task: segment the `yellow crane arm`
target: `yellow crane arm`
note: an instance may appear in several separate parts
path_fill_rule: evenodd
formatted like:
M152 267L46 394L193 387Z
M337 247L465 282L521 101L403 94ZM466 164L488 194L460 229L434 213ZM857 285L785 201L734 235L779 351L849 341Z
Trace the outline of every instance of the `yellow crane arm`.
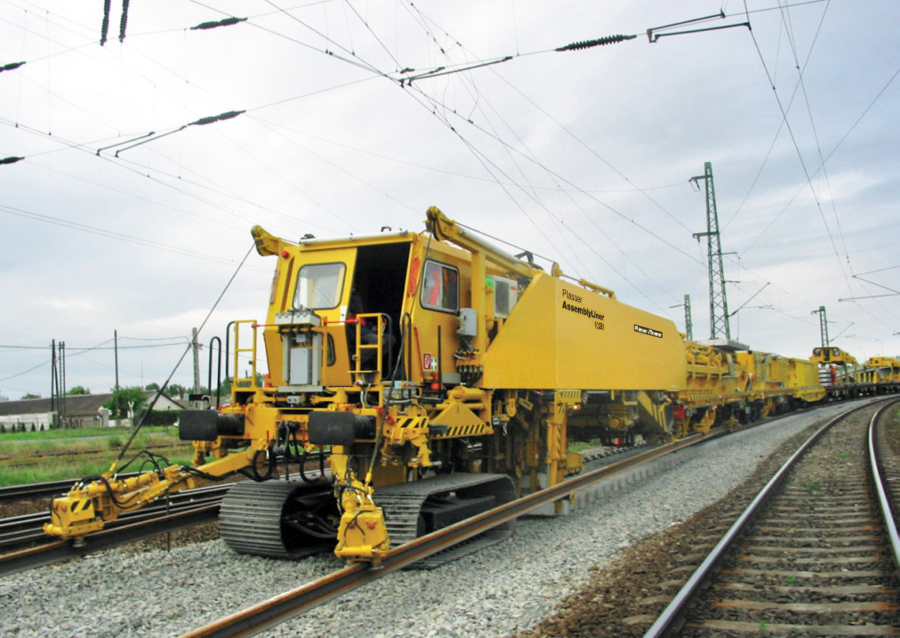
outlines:
M110 472L93 480L86 479L78 484L64 496L54 499L51 508L51 522L44 525L44 533L64 539L78 539L102 529L106 523L116 520L121 513L139 509L165 496L185 489L197 487L211 480L203 477L224 477L251 465L257 452L252 448L245 451L225 456L195 468L176 465L168 467L161 472L150 471L125 479L118 479Z
M487 259L505 269L530 279L535 276L535 268L487 242L467 232L454 221L447 218L437 207L433 206L426 211L427 218L426 225L429 231L440 241L447 241L471 252L484 254Z

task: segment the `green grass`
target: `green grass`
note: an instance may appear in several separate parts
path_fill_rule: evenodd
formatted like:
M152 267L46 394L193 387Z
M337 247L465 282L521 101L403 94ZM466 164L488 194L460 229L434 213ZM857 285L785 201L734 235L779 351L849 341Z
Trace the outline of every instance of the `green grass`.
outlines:
M81 430L59 430L37 433L22 433L0 436L0 457L10 458L0 466L0 487L70 479L106 472L134 431L126 428L94 428ZM174 431L169 435L165 434L163 426L140 429L124 458L125 462L139 451L154 446L179 446L168 448L157 448L150 451L168 457L172 464L191 464L192 456L189 445L179 441ZM152 469L151 464L145 462L146 458L140 458L124 471L138 471ZM16 467L16 461L37 464ZM60 433L64 433L66 437L56 437ZM57 456L68 452L71 456ZM56 456L39 456L54 453ZM13 437L19 438L19 442L13 441Z
M818 482L809 479L803 480L803 485L810 493L814 493L818 491L820 487Z
M102 474L108 470L116 455L111 454L102 458L82 459L69 463L50 463L40 466L17 468L4 468L0 475L0 487L79 478L95 474ZM176 457L169 457L170 462L174 465L190 465L193 458L189 455L180 455ZM141 469L141 461L137 461L126 471L137 471ZM148 463L143 469L151 469Z
M67 429L58 429L33 432L29 431L23 432L0 432L0 442L26 441L88 437L103 437L113 435L129 436L133 429L125 427L95 427L91 428ZM145 426L141 428L141 432L165 432L166 426ZM169 429L177 435L177 428L169 425Z
M569 453L579 452L583 450L592 448L603 447L602 440L598 438L585 442L572 442L569 444L568 451Z
M105 436L86 439L76 439L24 440L20 442L12 442L0 437L0 457L26 457L42 454L69 452L81 452L93 450L120 449L127 442L131 430L115 430L114 433L105 432ZM136 437L130 448L136 450L152 445L168 445L180 442L174 434L167 435L160 431L146 432L142 429Z

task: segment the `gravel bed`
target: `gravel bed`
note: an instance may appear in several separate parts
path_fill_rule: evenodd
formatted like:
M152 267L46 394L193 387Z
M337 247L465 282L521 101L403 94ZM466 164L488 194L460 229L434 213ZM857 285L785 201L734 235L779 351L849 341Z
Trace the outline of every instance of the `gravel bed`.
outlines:
M504 636L533 627L588 580L593 569L602 568L637 540L676 524L724 496L752 473L757 464L797 431L844 410L845 406L831 406L728 435L710 454L685 456L684 463L611 492L564 517L522 519L510 540L434 571L395 573L264 634L270 636L320 636L334 634L388 638L404 636ZM343 564L330 554L291 562L235 555L218 540L175 549L138 554L116 551L0 579L0 636L176 636L331 572Z

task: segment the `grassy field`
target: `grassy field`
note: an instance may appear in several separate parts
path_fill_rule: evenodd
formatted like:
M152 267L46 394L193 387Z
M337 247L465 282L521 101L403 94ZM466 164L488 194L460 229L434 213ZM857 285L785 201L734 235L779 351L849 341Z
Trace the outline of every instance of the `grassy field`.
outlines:
M46 431L30 432L8 432L0 433L0 442L29 441L35 440L42 441L53 439L63 439L93 437L106 437L118 435L127 438L130 434L132 428L124 427L110 427L102 428L97 427L93 428L73 429L57 429ZM141 433L168 432L177 437L177 429L173 426L146 426L141 428Z
M85 459L78 459L74 461L54 462L39 466L4 468L0 475L0 487L4 487L79 478L95 474L101 474L109 469L116 455L108 454L103 461L99 458ZM192 463L190 455L168 456L167 457L173 465L188 465ZM139 471L141 467L140 462L136 462L126 471ZM143 469L148 470L152 468L147 464Z
M29 457L37 455L73 453L82 453L92 450L114 450L121 449L128 440L131 432L125 431L84 439L29 439L18 442L14 442L0 439L0 458L12 457L13 459ZM175 445L179 443L178 436L168 435L162 432L146 432L142 430L132 444L131 449L137 450L152 445Z
M56 430L45 432L7 434L0 436L0 487L77 478L107 471L132 433L128 428L104 428L77 430ZM168 435L162 427L142 428L123 459L128 460L138 451L149 448L152 453L166 457L171 464L191 464L192 446L178 440L176 428L170 428ZM152 469L151 464L144 457L135 462L124 471L138 471ZM67 435L60 438L60 432Z

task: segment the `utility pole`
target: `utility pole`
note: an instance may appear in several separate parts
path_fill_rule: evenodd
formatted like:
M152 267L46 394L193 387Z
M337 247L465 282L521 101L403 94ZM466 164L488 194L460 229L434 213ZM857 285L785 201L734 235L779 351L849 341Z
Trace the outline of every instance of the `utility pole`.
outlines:
M118 426L118 419L120 415L119 394L119 378L118 355L118 350L117 346L118 342L117 334L117 330L114 330L115 375L115 412L117 421L116 423Z
M55 412L56 399L57 377L57 352L55 339L53 339L51 345L52 350L51 365L51 402L50 406L51 418L51 428L56 424L52 414Z
M830 344L827 325L826 306L820 306L819 309L813 311L809 314L818 314L820 321L820 330L821 344L823 348L828 347Z
M193 391L196 395L200 393L200 380L199 357L199 345L197 340L198 334L197 328L192 328L192 339L193 359L194 381L194 387Z
M59 346L60 376L59 377L60 381L59 404L59 408L62 426L67 427L66 422L67 415L66 404L66 373L65 350L65 343L60 341Z
M731 338L722 256L722 252L715 197L712 168L710 162L705 162L705 175L692 177L689 181L700 189L699 180L705 180L707 215L707 231L692 234L698 240L702 237L707 237L709 280L710 317L710 339L715 339L719 337Z

